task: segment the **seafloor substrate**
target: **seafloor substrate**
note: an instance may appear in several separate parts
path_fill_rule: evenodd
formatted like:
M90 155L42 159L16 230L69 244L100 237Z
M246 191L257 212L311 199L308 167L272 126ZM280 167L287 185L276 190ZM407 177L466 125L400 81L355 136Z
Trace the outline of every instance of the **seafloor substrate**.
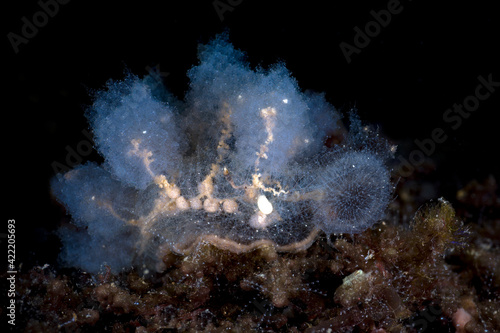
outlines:
M398 183L397 195L390 208L393 218L357 235L321 236L308 250L296 253L277 253L272 247L264 247L245 254L236 254L218 249L211 244L200 244L196 251L184 257L169 253L164 257L165 271L142 277L136 270L113 275L104 266L101 274L95 276L76 269L59 268L50 266L33 268L17 276L18 326L29 332L69 331L86 332L106 331L119 332L246 332L250 331L291 332L492 332L500 330L500 244L499 201L496 196L496 181L491 177L481 183L474 181L458 192L455 207L443 199L431 201L419 209L409 223L402 223L401 212L414 210L417 194L413 193L411 180Z

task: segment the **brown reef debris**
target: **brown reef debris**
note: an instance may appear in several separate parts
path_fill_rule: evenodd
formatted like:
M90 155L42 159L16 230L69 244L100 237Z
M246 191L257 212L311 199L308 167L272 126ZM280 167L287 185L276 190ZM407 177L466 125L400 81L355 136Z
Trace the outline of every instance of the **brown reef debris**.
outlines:
M207 242L202 242L186 256L164 251L162 272L141 276L134 270L114 275L104 267L101 275L92 275L76 269L57 269L50 267L36 267L19 276L20 325L30 332L60 331L165 332L243 332L254 331L277 332L467 332L498 331L500 324L500 265L499 232L498 223L492 223L485 227L475 224L464 226L449 202L440 199L425 206L418 211L410 227L384 222L358 235L320 237L309 249L293 253L279 253L274 247L266 245L241 254L221 249Z

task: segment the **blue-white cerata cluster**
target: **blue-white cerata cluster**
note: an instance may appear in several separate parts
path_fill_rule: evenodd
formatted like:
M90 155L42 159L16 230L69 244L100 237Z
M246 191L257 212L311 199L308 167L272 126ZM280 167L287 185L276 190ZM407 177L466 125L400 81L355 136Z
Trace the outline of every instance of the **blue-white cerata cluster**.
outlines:
M97 93L88 116L94 135L96 147L106 160L103 164L88 163L54 179L52 186L54 195L67 209L76 228L64 227L59 231L64 247L60 258L66 263L95 273L105 262L115 271L135 265L151 262L166 249L178 253L188 253L198 242L205 241L234 252L244 252L263 245L275 246L278 251L294 251L307 248L320 230L329 233L355 233L363 231L382 218L391 195L390 173L386 163L391 156L390 147L377 133L362 125L355 115L350 116L350 129L341 142L330 147L324 145L328 136L341 130L340 116L321 94L302 92L285 67L279 64L267 69L251 69L245 61L243 53L237 50L221 35L200 48L199 63L188 72L190 87L183 102L176 100L153 84L150 77L140 79L130 74L122 81L108 83L107 90Z

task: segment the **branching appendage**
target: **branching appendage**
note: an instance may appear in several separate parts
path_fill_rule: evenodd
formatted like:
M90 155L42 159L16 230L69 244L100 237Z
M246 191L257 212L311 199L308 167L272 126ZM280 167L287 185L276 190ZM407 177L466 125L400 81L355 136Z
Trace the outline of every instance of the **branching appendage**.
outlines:
M158 216L168 216L191 210L203 210L207 213L218 213L235 214L239 212L238 200L242 200L255 205L255 211L248 219L247 224L256 229L264 229L283 219L273 205L273 200L281 200L285 202L298 202L304 200L313 200L324 195L318 191L304 192L294 192L291 196L289 191L283 188L280 182L267 176L263 177L260 168L260 160L268 158L269 145L274 141L273 129L276 123L277 109L270 107L264 108L258 113L264 124L267 135L265 140L255 153L257 157L254 166L254 172L246 184L237 185L233 182L229 168L223 164L229 154L228 140L233 136L233 125L231 121L231 108L229 104L224 103L220 119L222 127L217 145L217 156L208 173L197 186L198 195L191 197L184 197L181 190L175 183L168 180L165 175L154 175L150 168L150 164L154 160L151 152L140 148L140 140L132 140L133 149L129 153L140 157L145 167L153 176L154 182L160 190L160 196L155 200L154 207L147 216L141 217L137 220L130 220L129 223L136 225L140 228L142 237L140 249L144 250L152 236L149 230ZM222 248L227 248L234 252L244 252L265 245L273 245L271 241L262 240L249 245L245 245L216 236L205 235L200 238ZM221 173L232 188L242 190L242 196L218 198L214 196L214 179ZM309 237L296 246L299 250L313 241L318 231L315 229ZM283 247L283 251L293 250L293 244ZM184 252L188 250L179 248L176 252Z
M146 169L151 176L155 176L151 169L150 166L154 159L152 159L153 153L150 151L146 149L140 149L141 139L133 139L132 138L131 143L133 147L128 153L129 156L132 155L139 157L142 161Z

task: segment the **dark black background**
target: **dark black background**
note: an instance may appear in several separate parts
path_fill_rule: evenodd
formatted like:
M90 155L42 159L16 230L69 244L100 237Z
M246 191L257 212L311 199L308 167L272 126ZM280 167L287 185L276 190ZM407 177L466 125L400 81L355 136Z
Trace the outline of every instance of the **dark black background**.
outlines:
M444 111L474 92L479 74L485 77L492 73L494 81L500 81L499 18L494 2L463 2L401 1L402 11L358 54L352 55L352 62L348 64L338 45L342 42L353 44L355 25L363 29L373 18L369 11L386 9L389 1L292 2L288 1L232 1L232 10L224 12L222 21L214 8L214 1L149 1L133 2L73 0L59 7L58 13L15 53L7 37L8 32L21 34L23 16L32 21L33 15L42 9L36 0L3 4L3 80L6 87L2 117L4 177L8 184L2 189L8 200L3 203L4 224L9 217L17 220L19 261L28 266L53 261L57 252L57 239L50 234L61 222L60 209L50 197L49 180L54 176L53 161L65 163L66 146L75 148L85 138L81 131L88 128L82 112L91 102L88 90L101 89L107 80L122 78L125 68L140 76L147 74L147 68L159 65L159 71L167 73L164 83L181 99L188 86L185 73L196 61L197 45L226 30L235 46L247 52L251 65L267 65L283 60L302 88L326 92L327 99L344 113L356 105L362 119L379 126L383 134L401 147L399 154L406 157L413 147L412 140L428 138L435 127L443 127L449 140L437 146L433 156L442 194L451 199L456 191L472 178L484 179L489 173L497 173L499 90L488 99L455 131L442 121ZM94 152L85 159L100 160Z

